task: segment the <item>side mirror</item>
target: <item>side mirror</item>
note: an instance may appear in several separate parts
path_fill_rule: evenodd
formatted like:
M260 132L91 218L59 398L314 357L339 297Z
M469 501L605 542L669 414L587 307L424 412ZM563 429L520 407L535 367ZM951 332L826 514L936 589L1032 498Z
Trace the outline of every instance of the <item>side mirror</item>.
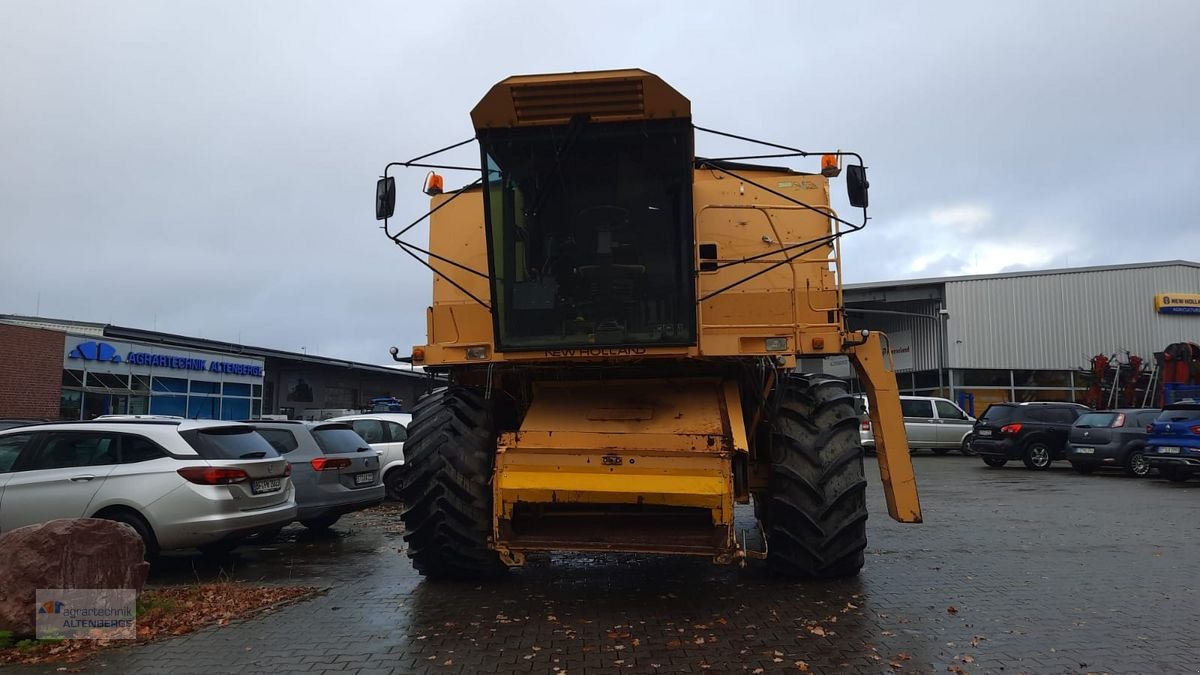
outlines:
M383 220L391 217L394 213L396 192L395 189L395 181L393 177L380 178L377 183L376 198L376 216L377 220Z
M865 167L861 165L855 165L851 164L846 166L846 177L847 189L850 205L856 208L866 208L868 205L868 195L869 183L867 179Z

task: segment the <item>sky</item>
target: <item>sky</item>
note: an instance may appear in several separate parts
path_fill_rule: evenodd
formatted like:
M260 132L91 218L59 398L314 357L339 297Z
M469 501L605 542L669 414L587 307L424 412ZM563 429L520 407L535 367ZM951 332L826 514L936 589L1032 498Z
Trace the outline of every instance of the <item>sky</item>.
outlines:
M0 311L116 324L375 363L388 362L387 347L423 344L431 274L384 238L373 216L374 183L384 166L473 136L468 112L493 83L514 74L639 67L656 73L690 99L695 123L803 148L857 150L870 168L872 220L866 229L843 239L844 278L852 282L1200 257L1200 42L1200 4L1185 0L1145 3L1090 1L779 3L735 2L490 2L2 2L0 9ZM399 174L397 216L417 218L427 207L420 169ZM700 137L697 154L714 156L730 148ZM475 164L478 155L468 148L456 159ZM424 244L428 232L416 227L412 240Z

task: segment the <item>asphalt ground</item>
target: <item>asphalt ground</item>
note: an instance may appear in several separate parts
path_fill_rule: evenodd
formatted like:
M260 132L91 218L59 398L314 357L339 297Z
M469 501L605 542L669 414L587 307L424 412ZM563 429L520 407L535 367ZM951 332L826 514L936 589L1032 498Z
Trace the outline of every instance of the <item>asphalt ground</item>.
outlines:
M397 506L390 505L343 518L329 535L313 535L294 525L274 545L246 546L224 561L176 554L154 564L151 585L218 579L320 586L328 592L274 613L147 645L111 650L81 665L84 672L123 673L323 672L392 673L718 673L801 672L836 673L1200 673L1200 647L1193 638L1200 629L1200 481L1181 484L1113 475L1078 476L1063 464L1040 474L1017 466L988 469L979 459L956 455L914 457L926 523L903 526L887 518L874 459L867 460L871 517L866 567L858 578L831 583L779 581L757 568L716 567L702 560L669 557L561 555L541 559L493 584L455 584L424 581L406 559ZM60 672L50 667L7 669L12 672Z

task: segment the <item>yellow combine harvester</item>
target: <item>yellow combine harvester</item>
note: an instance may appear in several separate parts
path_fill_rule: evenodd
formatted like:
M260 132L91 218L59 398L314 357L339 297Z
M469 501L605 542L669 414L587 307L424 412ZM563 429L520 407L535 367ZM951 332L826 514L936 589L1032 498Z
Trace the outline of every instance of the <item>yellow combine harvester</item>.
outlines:
M811 153L693 126L689 99L641 69L512 77L494 86L471 113L476 137L437 152L479 142L479 168L433 165L426 156L389 165L377 188L377 215L389 237L435 273L426 345L413 347L411 362L447 375L449 384L416 404L406 446L407 468L401 487L410 557L424 575L453 578L483 578L524 562L528 553L552 551L637 552L705 556L722 565L764 556L769 567L785 576L838 577L856 574L864 563L866 502L859 423L846 382L821 375L796 375L797 357L851 356L868 396L889 513L900 522L921 522L894 374L886 367L880 334L845 330L841 288L839 237L866 224L867 182L861 158L852 153L827 153L814 174L745 162L808 158ZM475 171L478 179L460 191L442 192L443 177L430 173L425 191L433 196L427 249L402 239L422 218L395 233L388 222L395 205L393 166ZM705 159L693 153L696 130L770 147L767 154ZM844 158L850 205L862 211L859 224L841 218L831 209L828 178L840 175ZM735 506L753 502L761 536L735 529Z

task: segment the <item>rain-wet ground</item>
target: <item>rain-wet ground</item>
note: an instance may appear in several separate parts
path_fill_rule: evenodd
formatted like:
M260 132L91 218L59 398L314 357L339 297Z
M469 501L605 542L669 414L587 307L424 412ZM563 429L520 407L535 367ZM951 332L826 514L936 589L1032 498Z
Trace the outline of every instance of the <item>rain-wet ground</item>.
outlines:
M1065 467L1038 474L1018 467L991 470L972 457L914 457L927 523L905 526L887 519L874 460L868 460L871 514L867 565L856 579L831 583L780 581L755 568L716 567L703 560L664 557L563 555L535 561L500 582L479 585L422 581L403 554L402 527L394 504L342 519L330 534L314 535L294 525L275 543L246 547L222 562L180 555L162 560L152 569L151 584L221 579L328 587L327 593L275 613L161 642L109 652L83 665L87 672L167 672L554 673L683 672L959 672L978 673L1197 672L1200 654L1191 637L1200 623L1196 569L1200 561L1200 483L1179 484L1111 475L1078 476Z

